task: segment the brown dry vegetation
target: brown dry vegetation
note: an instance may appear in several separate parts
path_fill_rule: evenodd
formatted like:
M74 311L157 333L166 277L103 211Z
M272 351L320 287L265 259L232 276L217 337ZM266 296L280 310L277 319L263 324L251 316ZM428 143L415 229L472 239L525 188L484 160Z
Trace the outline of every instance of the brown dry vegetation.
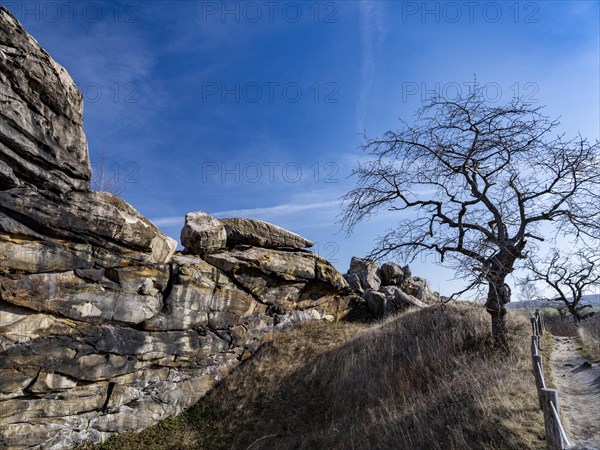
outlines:
M579 326L576 325L571 315L562 316L556 313L550 314L546 312L544 315L544 320L546 328L552 335L559 336L579 337L580 344L580 348L584 355L586 357L593 361L600 361L600 311L590 318L582 320Z
M528 320L518 315L509 315L510 342L513 352L509 357L491 350L488 315L478 306L452 305L441 308L407 312L383 323L369 325L352 323L311 324L280 332L252 358L219 385L190 410L177 417L168 419L141 433L121 436L101 445L102 449L341 449L523 449L544 448L542 415L538 410L530 359L530 330Z
M544 313L544 322L546 330L555 336L564 336L573 337L577 335L577 327L571 315L566 315L562 316L557 313L550 314L548 313Z
M583 321L578 329L578 334L582 344L583 350L588 358L596 362L600 362L600 311L590 318Z

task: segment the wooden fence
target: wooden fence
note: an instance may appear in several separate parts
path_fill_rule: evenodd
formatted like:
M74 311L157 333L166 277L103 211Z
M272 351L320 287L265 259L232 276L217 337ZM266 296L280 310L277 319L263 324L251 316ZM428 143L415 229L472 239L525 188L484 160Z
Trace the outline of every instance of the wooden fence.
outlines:
M537 310L532 318L531 316L532 332L532 338L531 347L533 367L538 396L539 406L544 415L546 441L548 450L563 450L573 448L568 439L560 420L560 406L557 390L547 388L544 379L542 357L539 350L542 350L540 339L543 335L545 331L545 327L543 318Z

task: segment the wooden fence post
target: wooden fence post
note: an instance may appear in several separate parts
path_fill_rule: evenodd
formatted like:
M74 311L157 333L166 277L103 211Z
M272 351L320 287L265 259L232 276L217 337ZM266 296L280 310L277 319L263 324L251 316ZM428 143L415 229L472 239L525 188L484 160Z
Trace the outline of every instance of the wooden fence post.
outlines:
M542 390L546 388L543 373L542 357L540 355L536 355L532 357L534 374L538 396L539 405L540 409L543 409L543 405Z
M543 411L547 446L548 450L565 450L570 448L570 444L560 420L560 408L558 398L558 391L546 388L543 371L542 356L538 353L541 350L540 337L545 332L545 326L543 318L536 309L535 315L530 318L532 327L532 334L531 347L533 368L540 409Z
M541 323L542 334L543 336L543 332L544 334L546 330L545 325L545 320L543 314L541 317Z
M534 356L538 355L537 338L536 336L532 336L531 339L531 350L532 356Z
M543 408L546 436L548 450L563 450L570 445L560 421L560 409L557 390L544 388L541 391L543 402Z

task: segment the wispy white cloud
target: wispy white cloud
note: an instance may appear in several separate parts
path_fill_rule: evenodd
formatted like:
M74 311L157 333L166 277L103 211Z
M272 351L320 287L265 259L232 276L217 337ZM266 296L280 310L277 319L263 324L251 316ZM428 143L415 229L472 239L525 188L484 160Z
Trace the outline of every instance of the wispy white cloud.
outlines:
M372 88L374 84L378 50L382 43L384 34L383 19L383 3L366 0L362 0L359 7L360 19L360 40L362 49L361 62L361 83L357 107L357 125L359 131L363 131L365 127L365 121L367 114L368 103L372 93Z
M340 203L337 199L334 201L328 201L309 204L284 204L270 207L221 211L213 213L214 216L219 217L233 216L234 217L266 217L281 216L303 212L310 210L335 207L339 207Z
M165 216L163 217L159 217L152 219L150 219L152 223L159 227L167 227L182 226L184 222L184 216Z
M128 22L113 20L114 10L107 4L102 5L98 4L96 8L104 8L99 20L84 20L83 16L77 14L80 10L75 5L74 20L68 20L64 17L51 27L45 20L25 24L29 31L38 38L40 43L59 63L65 67L81 91L84 99L84 112L86 131L98 127L113 133L117 130L128 132L134 127L144 127L154 119L160 109L166 102L163 82L157 76L156 72L158 61L156 50L148 41L148 34L139 23ZM90 142L91 152L98 143L97 139Z
M319 209L334 208L339 208L340 204L338 199L333 201L326 201L314 203L302 204L283 204L269 207L242 209L237 209L212 212L210 214L216 217L224 218L225 217L234 217L255 218L263 220L267 220L274 217L280 217ZM160 227L165 227L182 225L184 221L183 216L167 216L152 219L153 223Z

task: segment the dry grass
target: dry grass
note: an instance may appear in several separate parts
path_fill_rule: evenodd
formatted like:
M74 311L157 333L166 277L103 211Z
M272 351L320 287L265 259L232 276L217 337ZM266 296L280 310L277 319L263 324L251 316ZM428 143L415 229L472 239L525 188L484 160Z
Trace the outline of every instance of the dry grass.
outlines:
M572 337L577 336L577 327L571 315L562 316L557 313L551 314L547 312L543 312L544 320L546 330L555 336L563 336Z
M552 367L551 356L554 350L553 335L549 332L545 332L541 337L541 349L540 353L542 357L542 368L544 376L545 383L547 388L555 389L556 387L552 371Z
M580 348L585 356L593 361L600 361L600 311L590 318L582 320L578 327L570 315L562 316L556 313L548 313L549 310L544 313L544 319L547 331L556 336L578 337L580 342Z
M595 315L588 319L583 320L580 327L578 329L578 334L582 344L583 350L587 357L596 362L600 362L600 313L596 313Z
M106 449L294 449L524 449L543 448L543 418L538 410L529 351L529 322L518 315L509 315L512 355L508 356L492 352L489 337L489 317L480 307L452 305L444 308L409 312L383 323L372 325L344 323L306 325L276 334L273 340L191 409L178 417L166 420L140 434L121 436L100 447Z

